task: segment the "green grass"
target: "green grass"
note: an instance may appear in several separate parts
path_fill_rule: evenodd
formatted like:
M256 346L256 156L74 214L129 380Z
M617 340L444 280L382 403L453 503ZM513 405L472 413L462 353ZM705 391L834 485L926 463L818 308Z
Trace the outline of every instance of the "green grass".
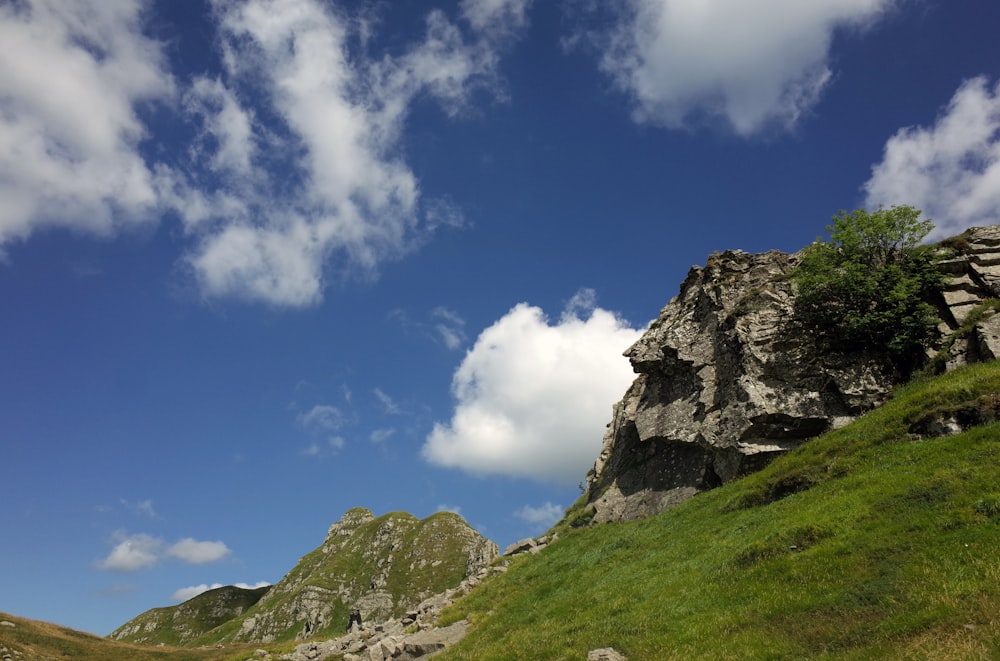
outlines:
M229 646L225 649L196 649L165 647L147 647L119 642L44 622L30 620L0 613L0 619L14 623L14 627L0 627L0 649L5 649L14 658L18 658L13 652L18 652L25 661L71 659L78 661L242 661L251 657L259 645L247 645Z
M1000 389L1000 364L991 363L912 383L898 391L890 402L844 429L824 435L746 479L700 495L681 506L644 521L573 530L565 525L560 539L538 555L522 559L444 613L444 624L467 616L475 625L465 640L442 655L441 659L581 659L589 649L611 646L633 659L1000 659L1000 445L1000 425L990 422L953 437L920 439L911 431L931 412L989 410Z

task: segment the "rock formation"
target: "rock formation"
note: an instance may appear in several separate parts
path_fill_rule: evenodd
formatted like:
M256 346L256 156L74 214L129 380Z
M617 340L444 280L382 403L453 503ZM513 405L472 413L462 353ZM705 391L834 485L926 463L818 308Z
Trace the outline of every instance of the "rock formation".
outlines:
M827 430L841 426L882 402L899 379L885 355L875 353L833 354L819 350L810 334L795 321L793 284L787 278L799 261L798 254L728 252L713 254L704 267L693 267L679 290L641 339L625 352L638 376L614 409L601 452L587 480L587 510L583 519L598 522L642 518L684 501L695 494L761 468L778 455ZM941 314L940 338L927 350L944 367L1000 356L1000 317L984 300L1000 296L1000 226L975 228L942 244L947 254L940 267L952 277L935 303Z
M358 607L365 623L379 622L397 617L429 597L454 588L489 565L499 552L495 543L484 538L455 513L441 512L420 521L407 513L390 513L376 518L368 509L354 508L331 526L322 545L300 559L299 563L252 606L224 621L190 635L150 627L149 622L177 622L176 613L190 608L190 601L175 607L151 610L113 632L113 639L146 644L167 643L197 645L231 642L264 642L343 635L352 608Z

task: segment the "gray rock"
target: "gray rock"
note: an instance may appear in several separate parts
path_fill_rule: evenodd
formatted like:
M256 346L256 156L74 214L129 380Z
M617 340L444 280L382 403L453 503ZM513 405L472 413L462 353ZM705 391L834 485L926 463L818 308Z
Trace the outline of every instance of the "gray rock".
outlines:
M590 661L627 661L627 658L612 648L604 648L600 649L592 650L588 653L587 660Z
M625 352L638 376L613 411L600 454L586 480L587 505L594 523L642 518L678 504L697 494L762 468L777 456L830 429L838 428L883 402L900 378L886 356L873 352L833 355L818 348L813 337L794 320L794 287L787 277L799 262L799 255L774 251L753 255L738 250L713 254L704 267L693 267L679 290L644 335ZM941 265L951 278L935 302L941 315L940 337L926 347L929 357L946 348L942 363L948 370L969 362L1000 358L1000 315L985 314L970 334L951 337L986 299L1000 296L1000 226L970 229L962 238L967 245Z

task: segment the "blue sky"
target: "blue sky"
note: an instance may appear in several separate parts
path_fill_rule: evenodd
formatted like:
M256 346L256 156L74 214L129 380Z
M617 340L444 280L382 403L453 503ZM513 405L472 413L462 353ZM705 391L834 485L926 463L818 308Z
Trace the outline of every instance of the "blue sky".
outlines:
M275 582L352 506L425 515L453 509L502 546L545 530L577 496L612 411L633 376L622 354L674 294L690 266L723 249L795 251L819 235L837 210L905 203L922 208L943 236L1000 218L1000 5L990 0L622 0L472 0L393 3L362 0L2 0L0 10L0 429L4 502L0 512L0 610L104 634L150 607L169 605L212 585Z

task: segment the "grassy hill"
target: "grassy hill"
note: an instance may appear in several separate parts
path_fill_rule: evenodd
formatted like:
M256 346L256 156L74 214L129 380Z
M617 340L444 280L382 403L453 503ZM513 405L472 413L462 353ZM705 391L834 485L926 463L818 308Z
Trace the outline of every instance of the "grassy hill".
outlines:
M583 659L589 649L612 646L632 659L1000 659L1000 385L1000 362L975 365L901 388L887 404L845 428L820 437L751 476L703 494L656 517L637 522L573 528L574 507L559 526L560 538L538 554L515 558L507 572L495 576L444 612L440 625L467 617L474 623L468 636L439 659ZM32 659L232 661L251 657L254 646L228 646L224 649L133 648L50 625L0 616L19 624L16 628L0 627L0 642ZM956 435L935 436L956 423L968 429Z
M560 539L537 556L524 558L444 613L442 624L468 616L475 625L470 634L440 659L582 659L590 649L612 646L632 659L1000 659L1000 423L995 422L1000 404L1000 362L976 365L902 388L890 402L844 429L824 435L746 479L700 495L681 506L648 520L573 530L563 523ZM942 420L975 425L960 435L925 438L919 434L943 427Z
M110 634L112 639L140 644L160 644L181 646L242 614L260 600L269 590L270 586L253 589L245 589L234 586L225 586L201 593L177 606L154 608L133 619Z
M232 647L224 650L216 649L181 649L166 647L144 647L115 641L48 623L25 619L6 614L0 612L0 619L15 626L0 625L0 658L9 658L13 661L60 661L67 659L90 661L235 661L250 658L255 648L251 646Z
M354 508L332 527L322 545L306 555L274 586L251 591L228 587L207 592L179 605L153 609L136 617L110 635L116 640L145 645L212 646L221 643L265 641L292 641L299 637L330 638L343 634L351 606L357 604L368 621L381 622L435 594L458 585L469 574L496 556L496 547L454 513L440 512L420 521L409 513L393 512L377 517L365 508Z

